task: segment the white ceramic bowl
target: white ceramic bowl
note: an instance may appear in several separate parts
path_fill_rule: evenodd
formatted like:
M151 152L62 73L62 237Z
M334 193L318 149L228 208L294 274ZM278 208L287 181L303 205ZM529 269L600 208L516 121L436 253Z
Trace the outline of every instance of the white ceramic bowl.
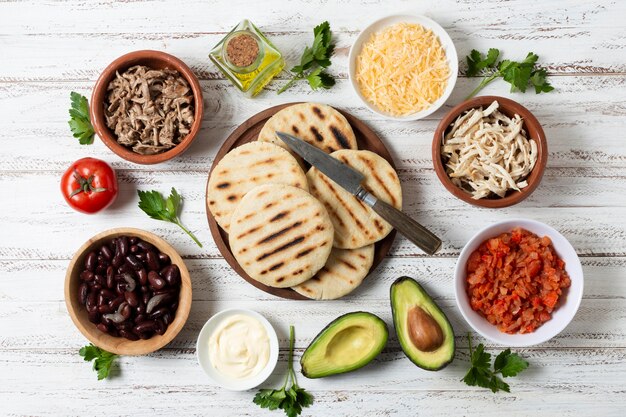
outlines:
M556 336L571 322L577 311L582 299L584 281L582 268L578 257L572 245L557 231L551 227L537 221L526 219L515 219L495 223L481 230L472 237L463 249L458 259L455 270L455 293L457 305L465 319L475 331L484 337L496 343L513 347L521 347L530 346L542 343ZM565 268L571 280L571 286L564 290L557 307L552 314L552 318L531 333L521 334L509 334L501 332L478 313L472 310L466 290L466 264L469 257L479 246L485 240L510 231L516 227L521 227L541 237L548 236L552 241L553 246L558 255L565 263Z
M277 335L274 329L267 319L258 313L254 311L246 309L228 309L217 313L210 318L205 324L201 330L198 337L196 348L198 362L206 374L217 384L227 389L235 391L242 391L252 389L264 382L272 373L277 363L278 359L279 348ZM240 380L229 378L223 375L216 370L211 363L209 355L209 339L211 335L216 328L223 320L237 314L242 314L258 319L265 328L269 338L270 346L270 354L268 362L265 368L258 374L251 378Z
M373 22L364 29L358 36L351 48L349 56L349 77L353 88L357 95L368 109L388 119L395 120L404 120L408 121L421 119L433 113L443 105L451 94L457 81L458 67L458 59L456 50L451 38L445 30L436 22L422 15L407 15L394 15L382 18ZM356 68L356 59L362 48L363 43L368 41L372 34L396 23L412 23L419 24L426 28L431 29L435 35L437 35L446 53L451 74L450 75L447 86L442 96L428 108L419 112L404 116L393 116L383 111L371 103L362 95L355 76Z

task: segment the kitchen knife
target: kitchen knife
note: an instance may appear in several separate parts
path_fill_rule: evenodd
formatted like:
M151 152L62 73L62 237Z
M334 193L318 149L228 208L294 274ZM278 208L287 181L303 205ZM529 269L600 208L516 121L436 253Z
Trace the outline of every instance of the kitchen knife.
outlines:
M364 176L359 172L327 154L319 149L296 137L282 132L276 132L276 135L300 156L343 188L365 203L397 230L425 252L432 255L440 249L442 242L434 234L402 212L394 207L377 198L362 187Z

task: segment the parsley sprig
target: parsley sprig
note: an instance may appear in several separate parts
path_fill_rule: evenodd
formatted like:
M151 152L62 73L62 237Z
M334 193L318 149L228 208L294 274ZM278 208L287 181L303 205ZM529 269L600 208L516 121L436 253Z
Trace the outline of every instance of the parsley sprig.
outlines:
M92 144L94 139L94 129L90 121L89 112L89 107L87 98L75 92L71 92L70 95L71 103L71 107L69 110L70 119L68 123L72 132L74 137L78 139L80 144L83 145Z
M476 89L469 94L467 98L471 98L487 85L496 79L502 77L507 82L511 84L510 92L525 92L530 83L534 87L536 94L543 92L548 92L554 89L546 79L547 75L547 70L536 65L539 56L530 51L522 62L507 60L497 61L500 54L499 50L495 48L490 48L485 57L478 50L472 50L470 54L466 58L468 67L467 71L467 75L471 77L484 73L487 75L481 82Z
M138 206L142 210L152 218L158 220L170 222L176 224L186 233L190 236L200 248L202 245L192 232L187 229L180 221L178 214L182 199L173 186L170 195L166 200L157 190L147 191L138 190L138 194L140 199Z
M306 392L305 389L298 386L292 362L293 358L294 338L294 327L290 325L290 344L288 362L288 371L283 386L279 389L261 389L254 397L253 402L263 408L267 408L270 410L282 409L288 417L295 417L301 414L303 408L308 407L313 403L313 399L312 395ZM287 389L288 382L291 378L291 386Z
M334 51L335 46L332 42L332 34L329 23L326 21L314 28L314 41L311 47L307 46L304 51L301 57L300 64L293 67L290 71L294 74L292 79L277 92L280 94L292 86L298 80L306 79L313 90L320 88L327 89L335 85L335 79L323 70L331 65L330 58Z
M108 377L110 372L111 367L114 360L118 355L108 352L91 344L81 348L79 351L79 355L83 357L86 362L94 361L93 368L97 373L99 381Z
M493 365L493 372L490 368L491 362L491 354L484 352L484 346L481 342L474 351L472 348L471 334L468 333L468 338L471 362L471 367L465 376L462 380L469 386L478 386L491 389L494 393L500 390L510 393L510 387L496 374L500 374L504 377L512 377L525 370L529 366L528 362L515 353L511 353L511 349L507 349L498 354Z

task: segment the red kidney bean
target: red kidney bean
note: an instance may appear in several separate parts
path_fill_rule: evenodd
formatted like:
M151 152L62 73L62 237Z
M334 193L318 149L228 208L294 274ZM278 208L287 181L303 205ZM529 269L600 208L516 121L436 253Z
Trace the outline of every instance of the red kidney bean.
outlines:
M95 275L93 272L86 270L82 272L81 271L80 278L81 280L86 281L91 281L94 279Z
M128 303L124 303L122 307L121 306L120 314L125 318L123 319L127 320L131 317L132 313L132 309L130 305Z
M146 261L146 253L142 252L139 252L135 254L136 257L143 262L144 261Z
M92 271L94 270L97 264L97 255L95 251L93 251L89 253L85 259L84 264L85 269Z
M176 312L176 311L178 307L178 301L174 301L176 302L173 302L170 306L171 311Z
M159 335L163 335L165 332L167 328L167 326L161 319L157 319L156 321L157 325L157 329L156 327L155 333Z
M158 256L155 252L151 251L147 251L146 254L146 262L150 270L159 270L160 268L159 259L158 261Z
M134 254L141 250L136 244L132 244L130 247L130 253Z
M160 252L158 255L159 261L163 264L168 264L172 261L170 261L170 257L167 254Z
M88 310L92 310L93 308L97 306L97 291L93 291L88 294L85 305Z
M96 274L94 278L94 282L97 284L99 284L104 287L105 285L106 287L106 279L104 276L97 274Z
M111 262L114 267L117 268L121 266L123 264L124 260L122 255L116 253Z
M129 264L127 263L123 263L118 269L117 267L117 272L118 274L122 274L126 273L132 275L136 274L135 273L135 269Z
M117 309L125 300L124 296L122 295L121 295L108 302L110 307L114 310L118 310Z
M131 245L135 245L139 242L139 238L135 236L131 236L130 238L129 236L129 242Z
M135 324L139 324L145 321L147 318L148 317L143 314L138 314L134 319Z
M104 275L106 272L107 266L103 264L99 264L95 269L96 274Z
M162 319L165 325L168 326L173 320L173 316L171 315L172 314L168 312L164 314L161 319Z
M143 250L145 252L149 251L154 250L154 246L151 244L142 240L141 240L137 242L137 246Z
M92 289L98 291L100 291L102 289L102 285L95 283L92 285Z
M108 289L102 289L100 292L100 294L104 296L107 300L110 300L116 298L116 294L112 291Z
M103 257L109 261L112 259L114 254L113 253L109 247L105 245L103 245L100 249L100 251Z
M132 341L134 341L139 340L139 336L138 336L131 331L122 329L120 330L119 331L119 335L123 337Z
M136 309L137 314L144 314L146 311L146 306L143 304L141 304L137 306Z
M113 288L115 284L115 280L114 267L112 266L108 266L106 272L106 284L107 288L111 289Z
M104 304L108 303L104 296L103 296L101 292L100 292L97 297L97 305L100 306Z
M143 264L140 259L138 259L135 255L131 254L128 254L125 258L126 262L135 270L139 270L139 269L143 268Z
M158 326L156 322L152 320L148 320L140 323L136 325L132 330L136 333L144 333L150 331L155 331L157 327Z
M126 301L130 306L135 307L139 306L140 301L139 298L136 294L136 293L130 291L126 291L124 295Z
M162 289L166 285L166 281L162 278L159 275L156 271L150 271L148 274L148 280L150 284L151 287L156 290Z
M143 305L146 305L151 297L151 296L150 292L146 291L142 293L142 296L141 301Z
M136 274L139 280L139 284L143 286L144 286L147 284L148 280L148 273L146 269L145 268L141 268L143 269L138 270Z
M108 333L109 331L108 326L102 323L99 323L96 327L102 332L104 333Z
M106 261L103 255L101 253L97 255L97 264L100 265L105 263Z
M155 319L160 317L169 312L169 309L166 307L162 307L153 311L149 316L150 318Z
M79 287L79 292L78 290L79 296L79 300L82 305L86 304L88 294L89 292L89 287L87 283L83 282Z
M117 247L116 245L117 251L116 255L117 254L124 256L128 254L129 246L129 240L127 236L119 236L117 240Z
M104 304L98 306L98 312L102 314L109 314L114 312L115 311L108 303L104 303Z
M100 314L97 310L97 309L91 312L88 311L88 317L89 321L95 324L101 323L100 322L101 318Z
M173 286L180 284L180 271L176 265L170 265L166 267L161 271L161 276L165 279L168 285Z

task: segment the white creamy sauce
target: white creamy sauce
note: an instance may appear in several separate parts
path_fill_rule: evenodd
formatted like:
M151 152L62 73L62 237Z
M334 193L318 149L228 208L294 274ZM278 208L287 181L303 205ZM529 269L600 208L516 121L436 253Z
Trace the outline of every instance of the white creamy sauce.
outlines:
M209 339L209 356L212 366L223 375L230 378L239 380L251 378L260 373L266 366L269 360L270 348L269 338L266 329L258 319L244 314L237 314L226 318L219 324Z

